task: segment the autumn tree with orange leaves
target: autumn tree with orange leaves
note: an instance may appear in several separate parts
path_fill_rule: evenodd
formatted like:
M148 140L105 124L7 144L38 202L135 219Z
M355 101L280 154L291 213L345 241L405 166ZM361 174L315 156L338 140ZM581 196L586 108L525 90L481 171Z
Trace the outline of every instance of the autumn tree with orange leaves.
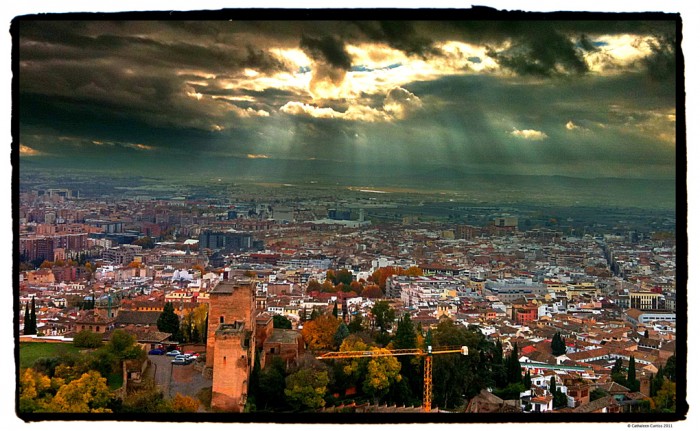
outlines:
M306 344L308 349L313 351L326 350L332 350L334 346L334 337L337 331L340 321L331 315L323 315L311 321L306 322L301 332L303 339Z
M392 266L387 267L383 267L378 269L373 272L371 278L382 290L384 293L386 290L386 280L393 275L402 275L414 277L423 275L422 271L419 267L413 266L407 269L400 267Z

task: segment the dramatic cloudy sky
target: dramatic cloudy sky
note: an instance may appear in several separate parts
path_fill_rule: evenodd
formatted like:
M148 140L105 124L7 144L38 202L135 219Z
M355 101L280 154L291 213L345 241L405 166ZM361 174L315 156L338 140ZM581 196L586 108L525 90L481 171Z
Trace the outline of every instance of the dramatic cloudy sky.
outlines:
M320 170L326 176L336 173L367 175L380 169L390 173L432 172L672 179L676 170L676 30L674 21L613 19L591 20L476 20L465 13L453 13L454 21L378 20L271 21L264 15L244 21L217 14L204 21L191 16L152 20L95 19L61 20L22 19L18 25L20 162L38 166L95 166L157 170L249 173L264 165L291 179L302 170Z

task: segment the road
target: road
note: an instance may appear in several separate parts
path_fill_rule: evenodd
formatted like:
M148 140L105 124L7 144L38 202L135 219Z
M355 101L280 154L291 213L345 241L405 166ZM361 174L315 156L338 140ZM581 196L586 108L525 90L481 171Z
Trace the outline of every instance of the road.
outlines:
M178 393L197 399L198 393L204 388L212 388L212 381L203 377L201 370L201 364L196 365L193 363L186 365L174 365L171 363L172 357L161 355L148 355L151 362L148 371L148 375L153 376L156 386L161 388L166 398L169 399L173 397Z

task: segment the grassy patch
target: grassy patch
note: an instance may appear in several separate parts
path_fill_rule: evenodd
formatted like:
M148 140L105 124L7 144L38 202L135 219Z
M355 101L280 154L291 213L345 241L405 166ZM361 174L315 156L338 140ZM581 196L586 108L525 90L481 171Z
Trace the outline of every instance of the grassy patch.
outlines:
M123 385L123 374L121 373L112 373L107 376L107 384L110 390L115 390L121 388Z
M30 342L28 343L20 343L19 358L20 368L24 369L32 366L37 359L42 358L49 358L60 357L69 354L79 354L80 350L71 343L52 343Z

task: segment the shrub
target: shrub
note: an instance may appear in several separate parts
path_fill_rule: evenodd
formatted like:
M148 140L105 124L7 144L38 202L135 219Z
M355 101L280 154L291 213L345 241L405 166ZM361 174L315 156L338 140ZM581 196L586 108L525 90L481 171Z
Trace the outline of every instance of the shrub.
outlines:
M75 347L84 348L94 348L101 347L103 343L101 334L90 332L92 331L84 330L74 336L73 343Z

